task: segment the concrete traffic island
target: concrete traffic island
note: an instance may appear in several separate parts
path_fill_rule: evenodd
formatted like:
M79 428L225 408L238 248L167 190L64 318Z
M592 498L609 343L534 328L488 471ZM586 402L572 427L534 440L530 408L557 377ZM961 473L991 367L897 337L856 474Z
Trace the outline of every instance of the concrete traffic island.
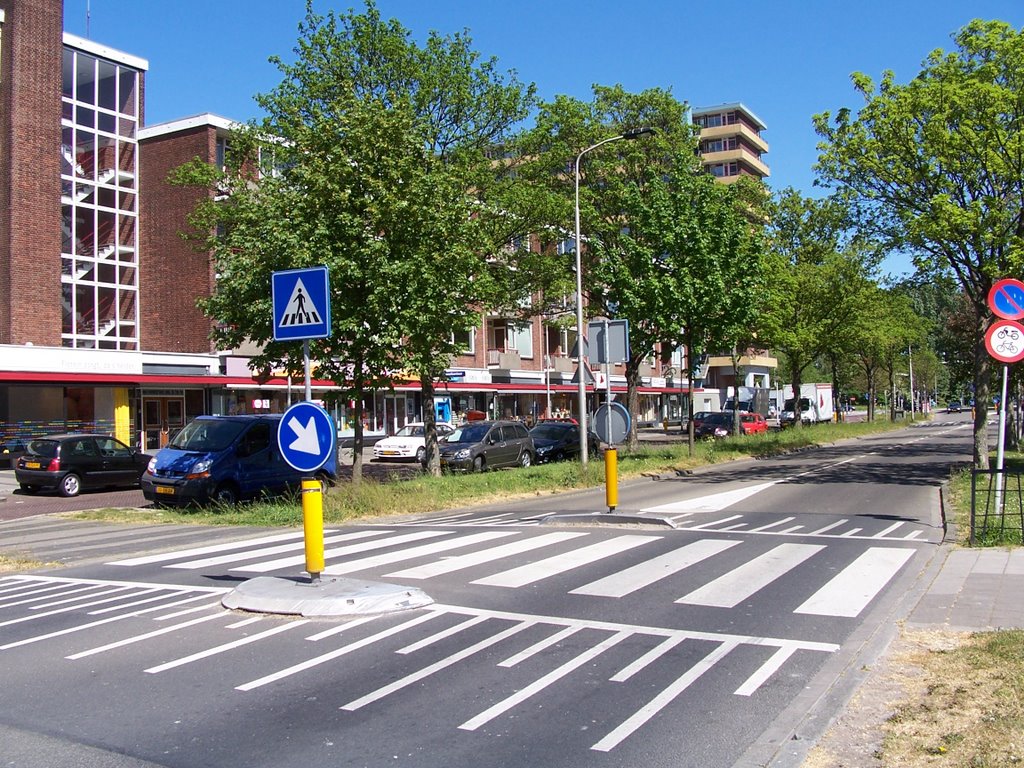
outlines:
M434 603L433 599L418 588L355 579L326 577L312 582L308 577L268 577L254 578L242 583L222 599L222 605L227 609L272 614L292 615L315 618L369 616L421 608Z

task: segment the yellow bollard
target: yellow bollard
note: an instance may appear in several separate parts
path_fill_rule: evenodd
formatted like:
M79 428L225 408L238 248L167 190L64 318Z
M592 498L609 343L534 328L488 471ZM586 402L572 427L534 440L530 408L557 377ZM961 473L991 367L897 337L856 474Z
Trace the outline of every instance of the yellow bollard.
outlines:
M324 566L323 509L322 486L320 480L313 478L302 478L301 485L306 569L310 576L311 582L318 582Z
M609 512L613 512L617 504L617 451L613 448L609 448L604 452L606 491L606 499Z

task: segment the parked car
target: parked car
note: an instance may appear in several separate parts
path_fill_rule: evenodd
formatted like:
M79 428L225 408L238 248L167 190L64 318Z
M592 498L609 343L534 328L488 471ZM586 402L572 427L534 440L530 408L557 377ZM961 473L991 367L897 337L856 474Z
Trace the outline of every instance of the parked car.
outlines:
M454 469L479 472L492 468L511 466L530 466L536 454L533 440L523 423L513 421L479 421L467 423L458 427L443 440L439 442L440 460L442 469Z
M152 457L126 445L110 436L87 433L70 433L46 436L30 440L25 447L25 452L17 461L15 475L22 491L32 494L42 490L56 490L65 497L77 496L84 488L124 487L140 485L140 478Z
M578 458L580 451L580 428L574 421L550 420L543 420L533 427L529 432L535 446L537 462L556 461L568 458ZM600 441L596 434L591 431L588 437L588 456L599 452Z
M215 501L225 504L233 504L241 500L280 493L300 486L304 473L292 468L284 459L278 447L278 431L281 421L281 415L242 415L238 416L198 416L176 434L150 461L140 483L146 499L156 503L178 505ZM316 473L324 482L335 479L337 470L336 454Z
M695 437L702 438L723 438L733 434L733 417L732 413L722 413L713 413L707 416L694 431Z
M425 462L425 426L423 422L409 422L393 435L378 441L373 447L373 460L399 459L414 460L420 463ZM438 439L445 437L454 430L454 426L446 422L437 422L436 427Z
M708 411L698 411L693 414L692 421L693 422L695 431L698 429L705 419L714 414L714 412ZM683 426L684 432L687 428L685 422Z
M28 439L16 437L14 438L9 438L0 443L0 467L7 467L13 469L16 467L18 459L26 452Z
M769 427L767 420L759 414L755 413L740 413L740 428L742 433L746 435L765 433L768 431Z

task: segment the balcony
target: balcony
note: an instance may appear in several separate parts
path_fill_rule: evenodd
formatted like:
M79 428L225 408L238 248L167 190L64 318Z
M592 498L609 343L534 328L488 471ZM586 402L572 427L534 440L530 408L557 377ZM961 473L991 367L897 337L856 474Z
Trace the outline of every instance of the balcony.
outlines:
M712 165L736 162L752 171L754 175L764 178L770 176L770 171L767 165L758 157L748 150L740 148L713 152L708 152L701 155L702 162L706 165ZM724 181L730 177L718 177Z
M565 356L554 356L550 355L546 358L545 365L547 370L551 372L560 373L572 373L575 369L575 363L573 359Z
M706 140L729 137L740 135L752 145L764 153L769 152L769 147L767 143L759 134L743 123L733 123L733 124L704 128L700 132L700 136L701 140Z
M518 350L506 349L487 349L487 364L489 368L496 368L504 370L519 369L522 367L522 360Z

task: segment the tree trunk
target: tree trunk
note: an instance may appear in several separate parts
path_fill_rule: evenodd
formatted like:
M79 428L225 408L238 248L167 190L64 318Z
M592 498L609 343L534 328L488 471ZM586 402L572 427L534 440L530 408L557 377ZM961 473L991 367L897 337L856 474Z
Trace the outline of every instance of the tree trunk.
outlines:
M793 426L798 429L803 428L801 406L802 366L797 365L798 357L794 356L790 359L791 367L791 385L793 392L794 407L793 409L794 419Z
M353 466L351 482L355 485L360 484L362 477L362 451L364 442L363 423L363 415L364 411L361 366L356 365L354 369L356 379L354 383L355 404L354 411Z
M638 388L640 377L639 372L642 359L631 355L626 364L627 391L626 396L626 406L630 416L630 429L627 438L627 450L632 451L637 450L639 446L637 417L639 410L639 395Z
M436 414L434 404L435 387L433 377L421 374L420 379L423 407L424 435L426 455L426 471L433 476L440 476L441 472L436 427Z
M985 470L989 469L989 453L987 427L987 418L990 400L991 361L985 347L984 338L988 325L987 308L975 305L976 320L975 329L975 357L974 400L975 404L973 410L974 422L973 426L974 432L973 459L975 468Z

